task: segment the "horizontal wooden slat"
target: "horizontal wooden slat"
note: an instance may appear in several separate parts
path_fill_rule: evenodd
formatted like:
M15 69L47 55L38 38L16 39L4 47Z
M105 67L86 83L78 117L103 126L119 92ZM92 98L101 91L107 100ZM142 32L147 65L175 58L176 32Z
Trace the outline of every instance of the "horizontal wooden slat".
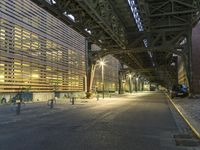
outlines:
M17 0L13 1L1 0L0 19L0 92L14 92L26 89L33 92L62 91L83 91L85 72L85 38L81 35L51 15L47 12L36 5L29 0Z

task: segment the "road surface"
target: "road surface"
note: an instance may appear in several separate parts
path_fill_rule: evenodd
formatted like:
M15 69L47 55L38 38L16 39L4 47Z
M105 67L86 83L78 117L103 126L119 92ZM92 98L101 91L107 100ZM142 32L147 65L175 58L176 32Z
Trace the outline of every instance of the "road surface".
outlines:
M43 104L37 104L38 109L34 107L22 112L20 116L16 116L10 112L8 114L1 112L0 117L3 121L0 122L0 150L186 150L187 148L176 145L173 135L181 134L174 117L170 109L166 96L162 93L148 92L146 93L139 93L116 98L102 100L92 103L81 103L73 105L65 104L59 105L52 109L45 107L38 107Z

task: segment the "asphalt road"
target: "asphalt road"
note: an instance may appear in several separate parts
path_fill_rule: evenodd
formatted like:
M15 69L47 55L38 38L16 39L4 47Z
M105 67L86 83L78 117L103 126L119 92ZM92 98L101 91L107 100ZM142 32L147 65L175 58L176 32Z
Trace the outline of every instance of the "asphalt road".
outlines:
M52 110L46 108L42 109L29 110L28 115L24 111L21 116L12 116L10 120L6 123L0 123L0 150L185 150L187 149L176 146L173 135L178 134L180 132L169 108L168 102L164 94L160 93L139 93L137 94L129 95L117 98L112 98L109 100L103 100L93 103L79 104L72 106L72 105L57 107ZM33 111L37 111L36 115L34 115Z

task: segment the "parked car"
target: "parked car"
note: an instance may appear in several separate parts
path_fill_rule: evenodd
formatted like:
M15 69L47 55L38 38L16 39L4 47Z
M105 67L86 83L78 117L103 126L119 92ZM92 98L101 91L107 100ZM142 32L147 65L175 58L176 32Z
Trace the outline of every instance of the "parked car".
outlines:
M186 85L182 84L177 84L179 85L174 85L171 90L170 93L171 98L178 97L185 97L189 95L188 89Z

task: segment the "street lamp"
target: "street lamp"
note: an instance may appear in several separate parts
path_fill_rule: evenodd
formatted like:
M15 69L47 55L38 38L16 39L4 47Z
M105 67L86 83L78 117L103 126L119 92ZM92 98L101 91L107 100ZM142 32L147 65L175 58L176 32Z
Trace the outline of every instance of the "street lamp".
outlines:
M104 71L105 61L102 59L100 59L99 64L101 66L102 70L102 90L103 100L104 98Z
M129 79L129 92L132 93L131 82L132 75L130 74L128 75Z

